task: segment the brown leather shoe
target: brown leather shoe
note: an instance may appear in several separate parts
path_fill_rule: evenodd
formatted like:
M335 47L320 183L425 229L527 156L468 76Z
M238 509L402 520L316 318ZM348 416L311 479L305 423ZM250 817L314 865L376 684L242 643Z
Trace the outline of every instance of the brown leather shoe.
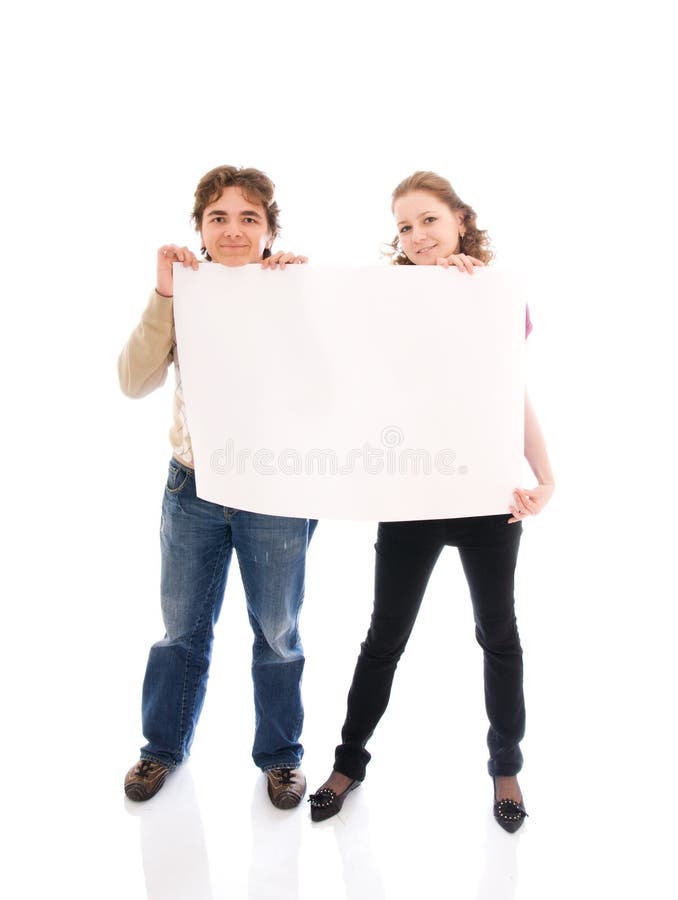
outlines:
M280 809L290 809L295 807L301 802L306 790L306 780L300 768L291 768L283 767L266 771L269 798L274 806Z
M162 787L169 772L169 767L152 760L142 759L127 772L124 783L125 794L132 801L146 801L155 795Z

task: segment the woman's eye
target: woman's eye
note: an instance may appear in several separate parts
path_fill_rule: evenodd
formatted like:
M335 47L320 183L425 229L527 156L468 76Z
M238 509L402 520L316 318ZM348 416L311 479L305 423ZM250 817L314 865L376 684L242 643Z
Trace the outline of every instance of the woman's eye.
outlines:
M410 226L402 226L401 230L400 228L400 233L402 234L407 232L410 228Z
M427 224L434 222L437 219L433 216L429 216L424 219L424 223Z

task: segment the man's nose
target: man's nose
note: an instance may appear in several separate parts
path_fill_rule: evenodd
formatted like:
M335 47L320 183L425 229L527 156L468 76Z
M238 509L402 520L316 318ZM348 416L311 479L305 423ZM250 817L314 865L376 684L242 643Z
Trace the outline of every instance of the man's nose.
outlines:
M232 220L226 222L223 227L223 232L225 236L231 236L240 235L241 233L240 223L236 220Z

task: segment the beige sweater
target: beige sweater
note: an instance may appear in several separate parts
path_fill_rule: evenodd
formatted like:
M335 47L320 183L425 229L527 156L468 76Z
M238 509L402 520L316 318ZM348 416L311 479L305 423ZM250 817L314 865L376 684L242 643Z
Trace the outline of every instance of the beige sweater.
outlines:
M165 383L169 365L174 362L175 378L175 391L173 403L173 422L170 432L170 440L175 458L189 467L193 467L193 456L190 436L187 425L180 370L177 353L173 314L173 299L161 296L154 289L139 323L130 336L118 359L118 370L120 385L123 393L132 398L142 398Z

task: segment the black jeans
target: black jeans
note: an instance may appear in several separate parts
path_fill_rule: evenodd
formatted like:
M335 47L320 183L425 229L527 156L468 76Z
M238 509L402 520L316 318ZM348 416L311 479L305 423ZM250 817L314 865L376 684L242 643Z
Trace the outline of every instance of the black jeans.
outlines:
M472 598L477 639L484 652L484 676L486 709L490 725L488 737L490 775L515 775L522 767L522 758L519 743L524 734L525 712L522 681L522 652L514 611L514 573L522 529L521 523L507 524L507 514L442 520L384 523L379 524L376 546L375 599L370 628L362 645L349 694L346 719L342 729L342 742L336 749L334 769L354 779L363 780L370 755L365 747L387 707L396 667L412 631L430 575L444 546L451 545L458 549Z

